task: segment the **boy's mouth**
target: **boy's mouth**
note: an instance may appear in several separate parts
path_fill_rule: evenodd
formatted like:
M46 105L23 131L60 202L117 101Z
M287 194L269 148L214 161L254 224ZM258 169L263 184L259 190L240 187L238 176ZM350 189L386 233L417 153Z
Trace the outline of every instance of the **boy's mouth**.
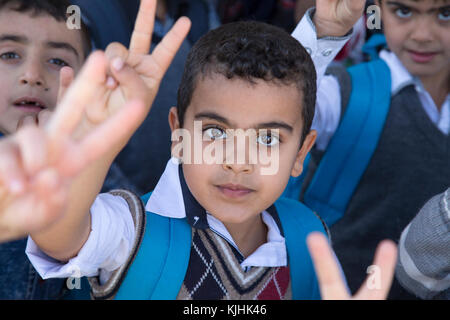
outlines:
M31 97L23 97L19 99L18 99L13 102L13 105L23 111L33 113L37 113L44 109L48 108L47 107L44 102L39 99Z
M216 186L222 194L223 194L227 197L232 198L240 198L245 196L255 191L255 190L246 187L241 185L231 184L221 184L223 185L218 185Z
M407 50L410 55L412 60L417 63L427 63L431 61L437 54L437 52L420 52L411 50Z

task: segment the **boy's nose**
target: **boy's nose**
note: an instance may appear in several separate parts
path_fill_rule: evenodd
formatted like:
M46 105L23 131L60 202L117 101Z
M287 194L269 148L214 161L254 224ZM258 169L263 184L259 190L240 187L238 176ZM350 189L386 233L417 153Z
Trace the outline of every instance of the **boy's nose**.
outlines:
M231 170L236 174L242 173L246 173L248 174L253 172L253 165L246 163L242 164L234 163L224 163L223 166L224 170Z
M411 39L419 43L423 43L430 42L433 40L433 36L432 27L433 21L429 21L428 19L422 18L412 30Z
M44 78L43 73L40 67L36 65L29 64L27 65L26 65L22 74L19 80L20 84L24 85L37 86L41 86L45 88L46 88L46 83Z
M227 140L223 141L225 144L225 150L222 166L224 170L232 170L235 174L242 173L252 173L254 169L254 156L255 150L249 146L251 145L250 141L252 139L248 137L239 133ZM233 141L232 143L231 138Z

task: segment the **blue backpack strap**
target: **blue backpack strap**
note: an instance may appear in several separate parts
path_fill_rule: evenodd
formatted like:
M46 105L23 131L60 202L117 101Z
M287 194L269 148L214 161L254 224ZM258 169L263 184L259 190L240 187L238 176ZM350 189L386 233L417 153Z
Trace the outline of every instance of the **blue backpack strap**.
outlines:
M284 232L288 256L291 280L291 284L293 299L298 300L316 300L321 298L317 279L313 264L306 243L306 238L310 232L317 231L326 234L324 226L318 217L308 208L296 200L284 198L280 198L274 203Z
M163 217L147 211L145 233L138 252L125 277L114 299L123 300L145 300L149 299L162 300L167 300L176 299L184 279L188 264L190 255L191 241L191 228L185 219L179 219ZM141 198L146 203L151 195L149 193Z
M352 79L352 91L349 104L339 127L332 139L305 194L304 199L305 204L318 213L328 225L332 225L343 216L349 202L376 148L383 129L390 105L391 93L391 81L390 70L383 60L379 59L371 62L360 64L348 69Z
M367 54L370 58L371 60L375 60L379 57L378 53L380 49L387 46L386 38L385 38L384 34L379 33L375 33L377 34L372 35L369 40L365 43L362 49L363 53Z

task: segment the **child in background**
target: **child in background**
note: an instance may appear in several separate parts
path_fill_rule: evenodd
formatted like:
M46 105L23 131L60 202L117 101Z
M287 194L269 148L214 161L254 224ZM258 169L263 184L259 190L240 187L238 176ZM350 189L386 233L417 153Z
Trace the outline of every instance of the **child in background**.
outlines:
M342 180L338 187L335 182L330 185L331 192L323 198L311 192L327 188L308 188L303 197L304 202L319 214L330 226L334 248L347 276L350 289L354 292L365 277L365 270L370 266L372 253L379 241L386 238L397 240L405 227L428 199L446 189L450 180L450 134L450 101L449 88L450 38L449 1L381 0L375 2L380 7L387 47L380 52L377 67L352 80L346 70L325 75L329 57L335 55L349 36L348 31L352 26L351 11L343 10L339 13L335 9L344 1L349 9L365 1L345 1L317 0L317 10L310 10L292 34L311 52L318 74L318 91L315 120L312 127L318 131L316 146L312 153L313 163L318 164L317 172L328 173L337 166L337 157L326 158L334 149L338 157L347 149L369 156L360 176L354 175ZM395 281L389 298L413 298ZM368 122L361 124L361 133L355 139L363 137L359 145L351 143L352 134L347 135L345 130L358 128L360 119ZM356 157L344 159L344 165L353 159L353 167L337 170L338 175L359 168L364 161ZM354 191L349 194L348 201L342 205L343 194L353 177L357 177ZM353 96L359 99L368 97L372 107L363 115L362 103L357 103ZM387 75L376 81L370 81L371 76L385 70ZM349 126L340 126L350 113L354 118L350 118ZM363 64L351 74L362 68L371 68L374 64ZM371 88L379 89L385 85L388 89L370 92ZM373 144L373 154L365 153ZM319 180L314 175L310 187ZM364 84L366 89L351 89ZM350 110L349 98L355 107ZM334 16L329 12L337 12Z
M73 75L79 71L90 50L90 40L86 29L76 30L69 30L66 25L66 12L71 3L64 1L38 0L40 1L0 0L0 136L13 134L21 126L43 124L55 108L58 100L70 83ZM43 281L31 265L25 254L26 239L0 244L0 299L45 299L58 297L61 293L62 281Z
M146 214L139 198L124 190L96 196L108 166L145 116L158 88L159 82L189 28L187 19L180 19L151 55L147 55L153 21L147 19L155 14L156 1L142 1L129 51L116 43L106 50L107 61L101 52L91 56L84 70L66 95L47 131L37 130L21 139L16 137L0 145L3 159L10 155L13 148L21 147L24 155L36 155L40 162L24 168L8 166L16 178L25 174L44 183L42 175L54 174L52 189L58 188L69 193L68 209L61 208L61 201L68 198L48 192L48 197L38 197L43 185L24 181L23 190L14 192L8 187L11 176L4 185L12 199L12 205L5 206L2 215L8 218L13 207L25 198L32 198L29 204L37 204L43 214L66 212L59 221L43 231L34 230L27 250L30 258L46 277L70 276L73 270L93 278L93 295L98 298L147 298L226 299L253 298L260 299L319 298L318 287L306 247L306 237L310 231L326 232L321 222L310 210L295 201L278 199L285 187L290 175L299 176L303 161L314 142L316 132L308 130L313 116L316 83L313 63L304 49L286 33L274 27L253 22L230 24L209 33L198 42L189 56L179 95L179 105L169 113L169 122L174 133L182 129L194 134L194 120L201 121L201 150L236 138L233 129L258 129L258 135L248 137L250 144L268 148L272 154L279 152L279 161L272 175L260 174L265 164L249 162L248 146L238 150L246 155L244 163L218 157L219 163L211 164L187 163L185 156L194 154L183 148L182 164L170 161L154 192L145 197ZM372 291L374 297L382 298L389 285L395 249L389 244L384 249L387 272L382 287ZM166 247L157 235L176 239L170 247L167 266L160 272L149 272L148 267L159 269L159 260L151 256ZM89 123L79 126L86 105L94 106L106 116L96 124L88 114ZM106 86L107 73L111 73L119 85L109 93ZM155 274L164 278L155 289L150 283ZM31 147L33 140L41 140L50 149ZM6 166L0 162L0 170L5 177ZM123 104L136 98L143 102ZM26 212L27 205L23 203L20 212ZM192 142L187 136L183 136L183 142ZM166 221L171 227L165 235ZM198 272L204 263L204 274ZM103 99L106 93L111 99Z

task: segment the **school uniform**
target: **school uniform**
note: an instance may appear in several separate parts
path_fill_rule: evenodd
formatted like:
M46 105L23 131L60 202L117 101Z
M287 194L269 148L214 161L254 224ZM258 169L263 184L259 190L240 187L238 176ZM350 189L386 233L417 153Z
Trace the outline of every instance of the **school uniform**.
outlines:
M446 189L450 180L450 135L450 94L439 110L418 79L412 76L402 64L395 54L387 50L382 50L378 56L387 66L391 75L391 99L388 114L374 153L353 194L342 218L330 227L334 248L348 278L350 289L355 292L367 276L366 270L371 264L376 247L380 241L386 238L398 241L401 232L428 199ZM312 152L314 163L319 164L333 136L342 120L352 87L352 83L346 70L326 74L327 64L321 59L315 58L335 53L332 49L338 39L324 38L318 40L311 16L314 10L309 10L292 35L308 48L318 69L318 88L316 112L312 128L318 132L316 147ZM394 281L389 298L399 299L412 297Z
M183 299L292 299L291 281L287 250L283 230L275 205L260 213L267 228L267 242L263 244L247 257L240 252L224 225L205 210L191 194L184 179L181 166L175 159L171 159L156 187L142 209L140 200L130 192L119 190L98 196L91 208L92 229L88 239L78 255L64 264L49 257L39 249L31 238L29 238L26 252L30 260L43 278L82 276L90 277L94 298L113 298L121 286L121 282L139 250L144 227L143 217L146 210L159 216L174 219L186 219L192 232L190 255L186 272L176 298ZM315 229L324 231L321 222L314 216L317 223Z

